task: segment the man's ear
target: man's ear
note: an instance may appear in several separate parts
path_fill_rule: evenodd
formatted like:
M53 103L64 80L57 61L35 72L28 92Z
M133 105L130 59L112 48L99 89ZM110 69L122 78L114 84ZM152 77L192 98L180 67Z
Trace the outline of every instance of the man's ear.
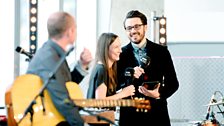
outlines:
M146 31L148 30L148 25L144 25L145 32Z

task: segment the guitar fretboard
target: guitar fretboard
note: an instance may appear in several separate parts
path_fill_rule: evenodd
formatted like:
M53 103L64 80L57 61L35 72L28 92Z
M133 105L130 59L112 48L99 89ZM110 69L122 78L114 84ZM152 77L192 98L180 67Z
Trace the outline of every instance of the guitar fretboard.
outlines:
M95 99L74 99L76 100L72 100L74 101L76 105L83 107L117 107L115 106L129 107L144 108L148 109L150 108L149 101L147 100L127 100L129 99L115 100Z

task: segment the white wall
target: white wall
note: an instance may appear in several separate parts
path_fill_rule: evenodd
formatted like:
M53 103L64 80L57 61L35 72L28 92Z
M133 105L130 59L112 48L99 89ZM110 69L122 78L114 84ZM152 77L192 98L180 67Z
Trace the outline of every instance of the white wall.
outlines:
M111 0L97 0L97 4L98 2L97 7L97 37L98 37L104 32L109 32L111 28Z
M224 42L224 37L223 33L224 25L224 7L223 9L224 1L222 0L165 0L165 9L164 7L165 16L167 16L167 36L168 42Z
M79 56L81 52L84 48L84 47L89 49L92 53L95 53L96 43L96 10L97 12L96 4L96 0L90 0L92 1L86 0L77 0L77 42L76 47L77 45L77 56Z
M14 1L12 0L3 1L1 0L0 3L0 18L1 16L0 25L0 49L1 64L0 67L0 106L4 106L5 101L4 96L6 89L7 85L11 84L14 77L14 35L14 16L15 18L14 11ZM6 113L5 110L0 110L0 115L2 115Z

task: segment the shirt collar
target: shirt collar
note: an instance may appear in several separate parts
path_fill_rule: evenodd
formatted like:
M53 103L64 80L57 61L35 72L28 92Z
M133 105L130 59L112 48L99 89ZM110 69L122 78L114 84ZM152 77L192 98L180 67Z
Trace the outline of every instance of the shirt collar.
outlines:
M139 49L144 50L146 46L147 41L145 40L147 39L143 39L139 44L136 44L132 42L131 43L135 51L138 51Z
M52 47L56 50L57 53L61 56L65 55L66 52L55 42L50 39L49 42L49 43L51 46Z

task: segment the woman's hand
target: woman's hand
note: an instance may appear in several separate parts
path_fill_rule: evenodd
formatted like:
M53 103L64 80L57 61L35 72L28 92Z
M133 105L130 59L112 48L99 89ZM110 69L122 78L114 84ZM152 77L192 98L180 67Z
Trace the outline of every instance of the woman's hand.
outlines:
M130 96L135 95L135 87L132 85L130 85L122 89L122 91L120 93L122 94L122 98Z
M93 58L91 54L90 50L87 49L87 48L83 48L85 49L81 52L80 57L80 61L83 69L88 69L89 62L90 63L93 59Z

